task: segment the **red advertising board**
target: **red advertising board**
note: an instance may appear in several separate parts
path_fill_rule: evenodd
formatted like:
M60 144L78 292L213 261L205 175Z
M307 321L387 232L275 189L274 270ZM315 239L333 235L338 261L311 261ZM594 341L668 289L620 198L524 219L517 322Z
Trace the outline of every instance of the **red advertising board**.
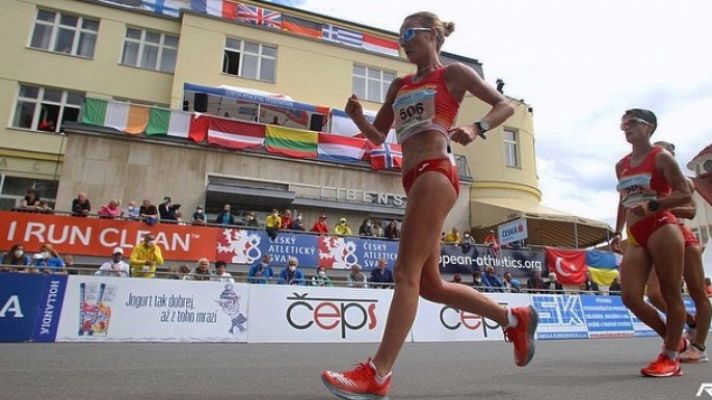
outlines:
M0 212L0 251L6 251L16 244L24 244L26 251L37 252L42 244L52 244L60 254L66 254L107 257L115 247L122 247L128 253L148 233L154 234L166 260L196 260L204 256L213 260L216 254L217 228L161 223L151 226L142 222L82 217L76 217L34 213L14 212Z

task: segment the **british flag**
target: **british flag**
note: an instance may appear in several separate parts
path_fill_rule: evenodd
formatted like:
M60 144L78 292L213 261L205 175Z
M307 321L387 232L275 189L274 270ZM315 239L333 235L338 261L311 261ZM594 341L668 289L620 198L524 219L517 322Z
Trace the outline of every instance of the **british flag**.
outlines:
M282 22L282 14L279 12L261 8L256 6L241 4L238 5L237 18L238 21L267 27L269 28L280 29Z

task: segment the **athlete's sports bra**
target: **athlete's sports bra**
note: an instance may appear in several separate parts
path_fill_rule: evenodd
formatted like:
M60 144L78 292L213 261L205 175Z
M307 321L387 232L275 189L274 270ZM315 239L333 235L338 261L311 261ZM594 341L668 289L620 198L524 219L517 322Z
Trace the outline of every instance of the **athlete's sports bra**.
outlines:
M653 147L639 166L635 167L630 166L631 153L622 159L622 163L620 177L617 189L621 195L621 202L627 209L668 195L673 191L671 187L656 167L655 162L656 155L663 150L659 147Z
M393 104L397 142L401 144L414 135L426 131L437 131L449 138L448 130L453 126L460 104L452 95L447 87L445 76L446 67L444 66L426 75L417 83L413 82L413 74L405 76Z

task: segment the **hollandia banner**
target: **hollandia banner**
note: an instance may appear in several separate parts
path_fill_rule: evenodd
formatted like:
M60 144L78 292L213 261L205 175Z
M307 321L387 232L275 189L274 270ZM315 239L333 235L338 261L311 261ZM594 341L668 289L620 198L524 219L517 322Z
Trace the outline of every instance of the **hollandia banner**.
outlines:
M51 275L8 273L0 273L0 342L20 342L29 341L50 342L54 341L57 328L61 313L67 277L63 275Z
M136 342L149 341L172 342L192 341L201 342L246 342L249 322L248 305L249 285L232 283L84 276L70 276L64 303L64 308L60 321L56 341L109 341Z

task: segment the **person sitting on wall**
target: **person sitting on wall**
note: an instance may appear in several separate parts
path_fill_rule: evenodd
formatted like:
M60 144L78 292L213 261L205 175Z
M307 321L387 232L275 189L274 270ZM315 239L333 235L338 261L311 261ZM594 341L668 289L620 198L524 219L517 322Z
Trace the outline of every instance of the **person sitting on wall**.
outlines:
M336 235L345 236L350 236L352 235L352 231L350 227L347 223L346 219L342 217L343 218L340 218L339 222L334 228L334 232Z
M142 205L139 210L139 218L143 220L147 225L153 225L157 223L159 218L158 211L155 205L152 204L150 200L144 199Z
M272 267L270 266L271 258L269 255L263 255L261 260L253 265L250 269L248 273L248 282L255 284L262 284L271 283L268 281L274 277L274 273Z
M143 237L143 240L134 247L131 254L129 263L131 267L131 272L133 277L146 278L154 278L157 266L163 265L164 261L160 247L159 247L153 234L148 234Z
M301 270L298 269L298 259L295 257L290 257L288 261L288 266L281 271L280 276L280 284L295 285L305 285L306 283L304 276Z
M327 216L325 215L320 215L310 231L322 234L327 234L329 233L329 229L327 223L326 224Z
M271 240L275 240L280 229L281 223L281 218L277 209L273 209L271 214L266 217L265 222L265 229L267 233Z

